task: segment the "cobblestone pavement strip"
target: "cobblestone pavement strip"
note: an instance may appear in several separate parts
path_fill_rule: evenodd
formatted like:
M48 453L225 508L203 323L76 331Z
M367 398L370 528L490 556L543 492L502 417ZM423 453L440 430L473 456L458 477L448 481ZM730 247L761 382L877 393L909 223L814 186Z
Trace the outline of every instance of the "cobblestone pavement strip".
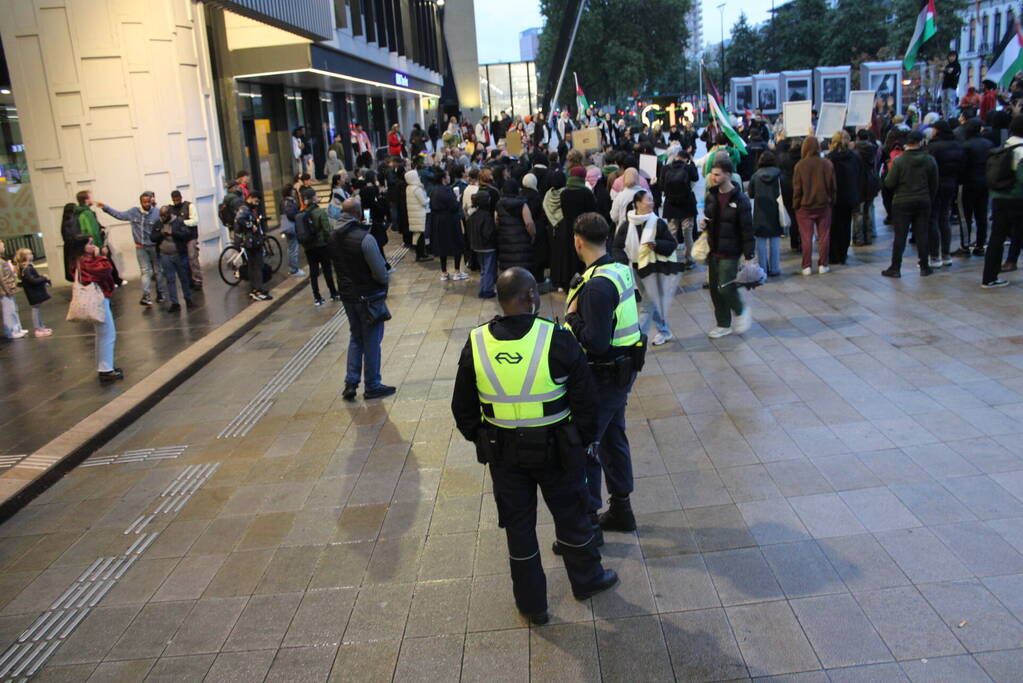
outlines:
M341 400L348 337L336 307L315 308L303 291L96 453L0 527L0 680L136 680L730 680L792 675L792 680L1018 680L1023 667L1023 471L1023 308L1016 290L980 291L978 259L964 259L924 280L908 269L898 282L881 278L889 241L886 233L877 246L857 249L849 264L820 277L783 276L749 295L756 323L746 336L707 340L713 321L701 271L687 274L669 317L676 340L654 349L629 401L628 422L637 479L633 502L641 529L635 534L608 533L603 556L624 580L613 592L581 604L573 599L559 559L550 552L554 525L542 508L538 528L551 605L552 623L532 629L514 608L503 539L485 471L453 427L449 404L458 355L472 327L496 313L495 303L475 298L478 282L439 282L437 263L401 262L394 271L382 377L400 390L388 400ZM240 414L270 392L241 429L219 438ZM544 296L545 315L561 310L563 296ZM782 269L797 273L799 264L787 253Z

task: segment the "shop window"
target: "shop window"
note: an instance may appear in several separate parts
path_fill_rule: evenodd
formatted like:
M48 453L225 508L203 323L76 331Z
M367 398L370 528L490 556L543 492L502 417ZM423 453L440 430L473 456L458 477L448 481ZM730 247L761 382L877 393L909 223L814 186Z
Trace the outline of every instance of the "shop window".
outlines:
M510 64L510 78L511 88L512 110L509 114L522 117L531 114L530 99L529 74L528 64L524 62Z
M39 221L32 192L31 177L21 133L19 115L9 86L1 86L0 91L0 239L4 240L9 259L17 249L28 248L32 250L37 261L45 261L46 253L39 228Z

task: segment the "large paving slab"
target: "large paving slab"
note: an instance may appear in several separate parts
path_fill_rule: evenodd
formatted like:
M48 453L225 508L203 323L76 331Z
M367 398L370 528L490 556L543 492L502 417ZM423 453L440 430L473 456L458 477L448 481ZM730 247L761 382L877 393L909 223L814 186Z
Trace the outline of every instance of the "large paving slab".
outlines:
M469 329L495 314L495 304L475 297L477 281L440 283L436 263L403 262L395 269L384 347L383 379L400 390L384 401L341 401L348 332L333 307L313 308L304 295L291 300L0 528L0 678L33 673L41 680L559 680L734 680L777 676L787 680L1015 680L1023 669L1023 454L1018 424L1023 414L1023 320L1019 286L988 292L979 289L979 259L965 260L924 280L908 268L899 282L880 278L889 240L876 246L857 250L849 265L824 276L785 275L750 294L756 323L748 335L709 341L704 334L714 324L700 270L687 274L669 318L677 339L654 350L630 400L628 421L636 461L637 534L607 534L606 561L624 577L615 592L581 604L573 599L559 559L548 550L554 532L549 514L541 511L539 531L553 617L549 626L531 627L513 608L504 542L486 473L453 428L449 404L456 363ZM257 412L249 406L273 382L287 385ZM545 315L561 310L562 294L544 297ZM294 360L322 340L307 368ZM785 273L799 269L787 253Z

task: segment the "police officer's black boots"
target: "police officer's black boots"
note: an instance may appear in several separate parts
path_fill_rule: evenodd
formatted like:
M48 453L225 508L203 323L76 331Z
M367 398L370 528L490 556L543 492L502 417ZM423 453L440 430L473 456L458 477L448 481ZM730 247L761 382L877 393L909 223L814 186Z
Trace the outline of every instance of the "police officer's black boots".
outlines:
M546 625L549 621L549 615L547 611L545 611L538 613L528 614L524 612L521 612L524 616L528 618L531 624L536 625Z
M617 498L613 496L609 498L609 506L607 511L599 514L598 519L600 527L606 531L614 531L629 532L637 530L636 523L634 515L631 508L631 504L628 498Z
M598 580L584 587L577 588L573 587L573 595L578 601L583 601L592 597L610 588L618 583L619 578L615 570L605 569Z

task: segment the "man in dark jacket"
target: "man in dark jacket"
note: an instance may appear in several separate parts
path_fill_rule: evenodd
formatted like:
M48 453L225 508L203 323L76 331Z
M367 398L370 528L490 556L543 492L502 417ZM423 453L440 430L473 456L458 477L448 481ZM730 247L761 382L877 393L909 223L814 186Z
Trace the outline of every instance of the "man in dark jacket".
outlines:
M302 196L306 209L296 215L296 233L306 240L303 244L310 270L310 282L315 306L321 306L325 303L320 294L318 282L321 269L332 300L340 301L335 284L328 244L333 229L326 210L319 206L316 190L310 186L302 189Z
M992 142L981 135L982 127L980 119L974 118L963 124L964 132L965 166L962 180L963 186L964 234L968 241L960 246L965 249L970 239L972 224L976 222L976 235L972 252L974 256L983 256L986 242L988 225L988 204L989 198L986 177L986 165L989 152L994 146Z
M930 237L930 266L951 266L950 250L951 236L949 220L952 203L958 195L958 190L965 167L965 153L961 144L956 140L948 121L938 120L933 127L936 132L926 147L937 163L939 182L931 218ZM970 253L961 246L960 252Z
M179 303L175 278L179 281L188 309L192 308L193 304L191 296L190 275L187 252L187 245L191 235L191 230L169 205L159 209L160 222L152 231L150 238L156 249L160 260L160 268L166 278L167 290L171 304L167 312L174 313L180 311L181 307Z
M752 318L749 305L744 303L737 286L731 284L735 279L738 271L739 259L753 260L755 253L755 240L750 199L731 181L734 170L730 160L721 156L713 162L711 174L707 180L710 185L704 207L704 229L708 231L710 250L708 261L710 291L717 326L707 334L712 338L718 338L734 333L743 334L751 328Z
M901 278L901 265L908 235L911 228L916 242L921 276L928 276L933 272L929 264L929 244L931 201L938 189L938 168L934 158L923 149L924 134L919 131L911 131L908 136L904 151L893 163L884 181L887 188L893 192L892 204L895 236L891 264L882 274L887 277Z
M386 397L395 393L395 387L382 384L380 375L381 349L385 318L378 315L387 309L383 302L387 294L389 275L386 261L376 240L361 224L362 208L357 198L348 198L341 204L343 212L339 227L334 230L329 241L329 250L339 281L340 298L349 322L350 336L347 359L347 369L342 397L348 401L354 401L360 380L365 378L364 399L370 399Z
M880 185L877 170L877 160L878 148L876 144L871 138L871 132L865 129L857 132L857 139L854 149L861 161L862 174L860 206L853 218L853 244L858 246L870 244L876 235L874 224L874 200L880 190Z
M475 253L480 267L480 284L477 297L487 299L496 297L495 284L497 275L496 266L496 228L490 193L477 191L472 196L470 201L474 211L466 220L466 229L471 250Z
M675 154L668 164L662 168L660 187L663 193L663 201L662 216L667 222L678 243L685 245L685 267L692 267L694 262L690 254L694 238L693 233L697 212L696 199L691 187L699 178L697 168L687 153L680 147L674 147Z
M948 55L947 63L942 71L942 82L941 86L942 104L942 114L946 117L950 117L954 115L957 99L957 94L961 70L957 52L951 51Z
M851 225L853 213L860 204L862 196L861 186L863 171L859 155L849 149L849 135L844 131L840 131L832 137L831 150L827 156L834 169L836 191L829 236L829 263L845 265L851 238Z
M245 248L247 260L246 271L250 284L250 298L257 301L266 301L273 298L265 288L263 274L265 233L258 207L262 198L258 193L250 193L245 199L236 213L233 225L233 230L240 245Z

